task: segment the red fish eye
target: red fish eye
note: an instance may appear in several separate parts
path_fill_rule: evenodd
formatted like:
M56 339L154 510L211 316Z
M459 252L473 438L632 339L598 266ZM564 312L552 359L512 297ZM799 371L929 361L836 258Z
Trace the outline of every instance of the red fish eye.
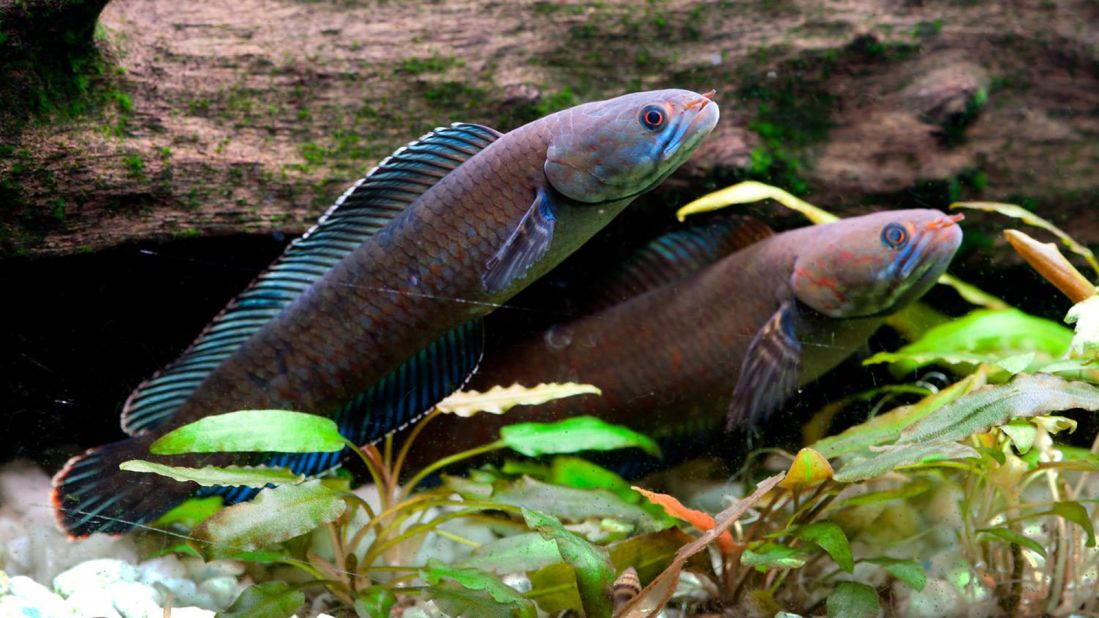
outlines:
M902 225L895 223L890 223L883 228L881 236L882 242L891 248L898 248L904 245L908 239L908 232Z
M658 129L665 123L665 116L664 111L654 106L650 106L641 111L641 121L644 126L652 131Z

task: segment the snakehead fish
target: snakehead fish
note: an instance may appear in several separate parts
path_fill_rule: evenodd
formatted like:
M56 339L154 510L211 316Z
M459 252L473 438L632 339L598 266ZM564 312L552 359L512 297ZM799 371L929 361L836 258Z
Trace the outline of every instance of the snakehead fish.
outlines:
M582 382L600 387L603 396L586 395L512 410L503 416L481 415L472 420L441 417L421 436L430 442L423 455L431 458L494 440L500 426L511 422L556 420L571 414L592 414L655 436L720 431L723 417L726 429L763 424L799 387L819 377L861 347L887 315L924 295L946 268L961 241L960 216L949 217L935 210L904 210L877 213L775 234L759 222L674 231L641 250L623 271L606 284L613 297L632 296L580 319L553 327L542 334L489 352L468 387L477 390L516 383L529 386L544 382Z
M717 105L706 95L683 90L662 90L630 94L563 110L503 134L483 126L461 123L438 129L400 149L347 191L312 230L299 239L219 315L177 361L137 388L124 407L121 426L132 438L91 450L69 461L54 479L53 499L61 527L75 537L97 532L119 533L151 520L190 496L218 494L228 503L252 497L255 489L228 487L199 490L194 484L119 470L120 462L139 458L186 466L267 463L310 474L335 466L339 453L149 457L148 445L168 431L208 415L244 409L290 409L333 417L345 437L362 444L400 429L464 383L480 359L483 342L481 318L543 274L585 242L637 197L659 183L687 159L720 118Z

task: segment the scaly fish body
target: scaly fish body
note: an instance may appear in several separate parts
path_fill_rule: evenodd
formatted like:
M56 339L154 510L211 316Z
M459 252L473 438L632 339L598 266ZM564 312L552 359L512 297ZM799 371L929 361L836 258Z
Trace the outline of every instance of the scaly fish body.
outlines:
M760 423L800 387L818 378L860 348L888 314L921 296L945 269L961 239L960 227L937 211L916 210L879 213L786 232L760 241L723 258L693 275L654 288L589 316L552 328L543 334L489 354L468 388L482 390L497 384L556 382L577 382L597 385L603 393L554 401L540 406L514 408L502 417L483 415L474 420L443 418L430 431L435 445L449 452L493 440L502 424L532 420L547 421L575 414L590 414L654 435L678 434L680 428L708 427L717 432L724 417L737 427ZM890 247L880 237L896 225L909 239L905 247ZM754 375L756 382L745 394L742 375ZM440 455L433 448L427 457ZM773 385L786 385L769 393Z
M480 319L574 251L640 194L654 187L683 162L718 121L718 109L709 97L680 89L627 95L558 112L503 135L472 124L437 130L400 150L345 194L328 214L218 317L179 360L135 391L123 412L123 427L134 438L96 449L72 460L54 479L54 501L62 527L74 535L121 531L150 520L197 491L193 485L117 470L121 461L143 457L176 465L275 464L311 475L338 463L334 454L286 454L149 457L148 445L165 432L208 415L243 409L291 409L334 417L346 438L363 444L399 429L464 382L480 357ZM255 493L245 487L202 490L235 502Z

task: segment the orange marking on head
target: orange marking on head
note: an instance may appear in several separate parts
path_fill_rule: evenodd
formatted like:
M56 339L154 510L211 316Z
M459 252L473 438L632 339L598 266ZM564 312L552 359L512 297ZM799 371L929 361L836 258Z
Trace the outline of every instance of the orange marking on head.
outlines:
M956 213L958 214L943 217L925 223L924 226L925 230L932 231L948 227L951 225L964 220L964 213Z

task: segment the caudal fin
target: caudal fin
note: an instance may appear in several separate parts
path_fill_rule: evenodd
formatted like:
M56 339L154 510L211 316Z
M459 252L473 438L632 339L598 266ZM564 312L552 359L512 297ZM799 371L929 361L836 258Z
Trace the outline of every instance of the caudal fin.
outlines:
M98 532L117 534L126 532L136 526L150 522L191 496L197 489L196 484L179 482L158 475L121 471L118 464L128 460L148 458L149 437L142 436L117 442L89 450L82 455L72 458L53 479L52 501L60 528L72 537L82 537Z

